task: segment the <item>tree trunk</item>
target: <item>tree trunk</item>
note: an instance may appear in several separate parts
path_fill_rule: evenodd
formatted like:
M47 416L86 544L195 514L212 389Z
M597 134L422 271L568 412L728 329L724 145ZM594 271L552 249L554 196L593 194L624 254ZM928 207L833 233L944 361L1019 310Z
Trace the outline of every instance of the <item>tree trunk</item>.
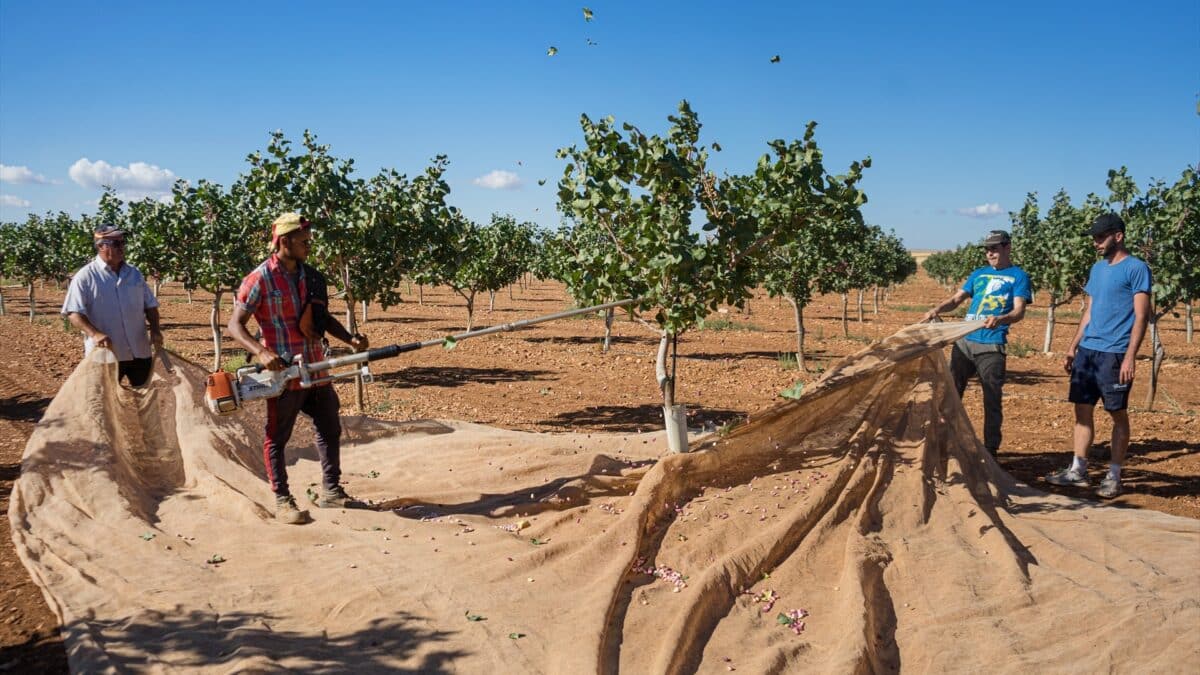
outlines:
M798 368L803 372L807 372L805 357L804 343L805 339L805 329L803 321L803 308L790 296L786 296L788 301L793 307L797 333L797 351L796 356Z
M412 287L411 280L410 280L406 278L405 281L406 290L405 292L411 295L412 291Z
M1185 311L1185 331L1187 344L1193 344L1193 309L1192 302L1190 301L1186 304ZM1 297L0 300L0 314L3 314L3 302Z
M423 307L423 296L424 288L423 284L418 284L418 304Z
M877 316L879 313L879 300L880 290L878 286L873 287L873 314Z
M31 324L33 321L36 313L35 302L35 297L34 284L31 280L28 285L29 321Z
M189 288L190 289L186 289L187 301L188 304L192 304L193 300L193 290Z
M495 291L489 291L489 305L488 312L490 313L494 311L494 308L496 293Z
M510 284L508 287L509 295L509 299L512 300L514 299L513 292L513 288L514 284Z
M154 281L153 293L156 298L159 296L161 287L161 278L155 276Z
M1047 310L1047 316L1045 333L1043 349L1043 353L1047 354L1051 353L1052 338L1055 326L1056 306L1057 308L1055 295L1051 295Z
M857 306L857 320L860 325L864 322L864 289L858 289Z
M368 302L364 300L361 303L361 320L363 324L368 323Z
M222 291L218 291L214 293L210 314L210 327L212 335L214 354L214 359L213 372L221 371L222 348L220 326L220 304Z
M346 328L351 335L358 333L358 326L355 315L354 308L355 299L350 289L350 270L348 265L343 265L341 271L345 293L347 323ZM363 414L365 410L365 395L364 384L361 376L355 376L355 402L358 414ZM352 351L358 351L352 347Z
M0 316L6 316L6 311L4 303L4 299L2 290L0 290ZM1189 317L1190 319L1190 314Z
M473 325L474 311L475 293L473 292L466 296L467 312L468 313L466 331L471 332Z
M848 337L848 293L842 293L842 307L841 320L844 337Z
M655 368L656 368L656 378L663 396L664 412L675 405L674 394L674 382L672 378L668 376L666 365L667 354L671 335L664 330L660 339L660 344L657 352Z
M1150 327L1152 351L1152 362L1150 375L1149 388L1147 396L1146 405L1147 409L1152 411L1156 395L1160 370L1162 362L1165 356L1165 350L1161 342L1158 327L1158 317L1151 316Z
M609 351L611 344L611 331L615 314L615 308L610 307L610 308L606 310L604 325L605 326L602 350L603 354Z
M750 299L748 297L744 302L740 312L747 317L751 315Z

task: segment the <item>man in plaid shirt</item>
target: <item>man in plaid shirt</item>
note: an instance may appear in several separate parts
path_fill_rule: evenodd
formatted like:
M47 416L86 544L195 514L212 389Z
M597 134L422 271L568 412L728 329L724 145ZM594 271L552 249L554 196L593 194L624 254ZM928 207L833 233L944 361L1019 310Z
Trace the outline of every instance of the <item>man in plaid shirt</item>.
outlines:
M324 360L323 334L327 333L361 351L369 347L365 335L351 335L337 319L328 313L325 279L319 272L305 263L313 240L309 222L296 213L283 213L272 224L272 255L243 279L236 296L235 307L227 327L230 334L254 355L256 361L271 371L286 368L285 358L301 355L307 364ZM267 416L263 451L268 479L276 498L276 519L289 524L305 523L307 513L299 510L289 490L284 449L291 435L297 415L302 412L313 420L324 484L316 506L323 508L344 508L354 503L340 485L340 440L339 399L333 387L328 383L304 389L294 380L281 396L267 400ZM262 342L254 341L245 324L252 315L262 331Z

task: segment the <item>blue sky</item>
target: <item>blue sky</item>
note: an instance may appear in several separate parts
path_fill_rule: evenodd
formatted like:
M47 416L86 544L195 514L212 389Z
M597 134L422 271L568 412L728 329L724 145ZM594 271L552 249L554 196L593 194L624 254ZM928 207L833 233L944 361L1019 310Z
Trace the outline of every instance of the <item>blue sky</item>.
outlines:
M1078 200L1091 191L1103 191L1106 170L1126 164L1141 186L1152 177L1172 178L1200 157L1200 1L1103 2L588 2L595 20L584 22L581 3L549 2L44 2L0 0L0 219L22 221L28 212L89 211L106 183L132 196L161 194L175 177L231 183L275 128L297 140L307 127L366 176L385 166L414 175L437 153L450 156L451 201L479 221L496 210L552 227L558 223L554 185L563 170L554 150L580 141L579 114L612 115L651 133L664 130L680 99L688 99L704 124L702 141L721 143L715 167L732 173L748 172L770 139L797 139L812 118L831 170L870 154L874 163L865 178L867 220L896 231L913 248L944 248L977 238L993 227L1005 227L1028 191L1039 191L1044 204L1062 187ZM516 186L484 178L514 173Z

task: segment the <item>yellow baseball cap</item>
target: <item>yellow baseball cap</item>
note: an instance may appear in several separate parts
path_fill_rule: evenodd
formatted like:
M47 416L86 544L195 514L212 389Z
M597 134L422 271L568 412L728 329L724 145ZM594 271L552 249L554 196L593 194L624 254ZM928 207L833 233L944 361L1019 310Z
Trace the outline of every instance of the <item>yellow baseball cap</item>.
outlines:
M286 212L279 215L272 223L272 248L277 247L279 238L284 235L300 230L309 228L312 223L295 212Z

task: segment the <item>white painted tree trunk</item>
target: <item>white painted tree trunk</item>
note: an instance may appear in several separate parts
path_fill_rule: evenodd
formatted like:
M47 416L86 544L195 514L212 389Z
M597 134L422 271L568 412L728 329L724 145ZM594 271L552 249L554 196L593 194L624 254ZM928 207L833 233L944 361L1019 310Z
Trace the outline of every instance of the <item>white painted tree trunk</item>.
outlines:
M673 452L687 452L686 410L684 406L675 404L674 394L675 388L675 381L667 375L666 362L670 335L665 330L661 336L656 359L656 376L663 398L663 412L669 450Z
M1193 307L1190 301L1186 304L1185 313L1185 331L1187 344L1193 344ZM3 307L2 298L0 298L0 314L3 314Z
M29 314L28 313L29 322L32 323L36 314L34 285L32 281L28 284L28 292Z
M221 370L222 347L220 328L220 305L222 293L223 292L219 291L214 294L210 312L210 327L212 335L214 354L214 359L213 372Z
M610 308L605 311L605 319L604 323L605 329L602 350L603 353L607 353L611 346L611 332L615 314L615 308Z
M805 337L805 329L803 319L803 309L791 296L785 296L793 308L796 325L797 335L797 351L796 355L798 368L803 372L807 372L804 347Z
M1051 351L1052 339L1055 326L1056 304L1056 298L1051 294L1047 310L1047 317L1043 349L1043 353L1049 354Z

